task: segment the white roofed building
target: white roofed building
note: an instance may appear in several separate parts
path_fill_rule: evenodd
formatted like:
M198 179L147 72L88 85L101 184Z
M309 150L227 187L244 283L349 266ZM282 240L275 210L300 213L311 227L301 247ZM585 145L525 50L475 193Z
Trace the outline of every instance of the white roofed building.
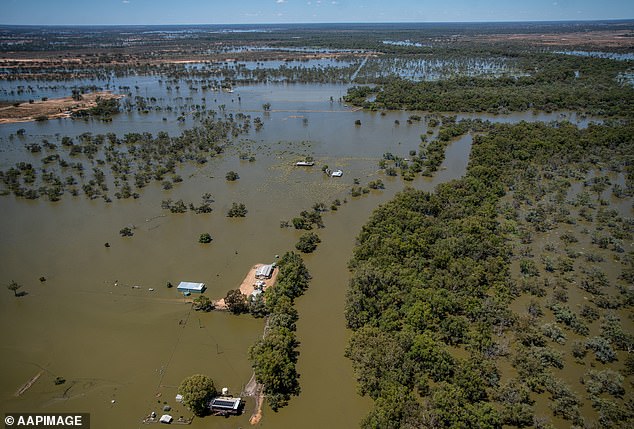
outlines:
M177 288L177 290L181 291L182 292L191 292L202 293L206 289L206 285L204 283L184 282L180 282Z
M270 279L273 273L274 267L273 263L268 265L263 265L256 269L256 275L255 275L257 279Z

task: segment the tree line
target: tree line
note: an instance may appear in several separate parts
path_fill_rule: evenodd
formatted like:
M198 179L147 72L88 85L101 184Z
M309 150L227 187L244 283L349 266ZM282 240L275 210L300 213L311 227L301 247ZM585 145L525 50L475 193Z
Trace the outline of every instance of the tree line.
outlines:
M296 323L299 317L297 311L294 307L294 300L303 294L309 285L310 275L300 255L293 252L288 252L280 258L278 265L279 272L275 286L266 290L264 294L266 310L268 318L264 337L250 348L249 355L255 374L257 382L263 385L264 393L271 408L275 411L288 404L292 396L297 396L300 392L299 377L296 368L299 353L298 349L299 345L295 335Z

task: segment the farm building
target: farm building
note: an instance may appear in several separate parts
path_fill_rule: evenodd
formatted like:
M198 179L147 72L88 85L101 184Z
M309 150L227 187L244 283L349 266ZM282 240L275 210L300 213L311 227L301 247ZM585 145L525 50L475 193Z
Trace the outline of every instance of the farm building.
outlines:
M177 288L178 291L184 292L188 292L193 293L191 292L202 293L206 288L206 287L204 283L185 282L180 282L180 283Z
M259 267L256 271L256 278L259 279L270 279L273 273L274 267L273 263L268 265L263 265Z
M163 415L162 415L159 421L161 423L167 424L171 424L173 420L173 418L171 415L165 414Z
M242 404L241 398L227 397L220 396L215 398L211 401L209 405L210 409L213 414L223 415L227 415L231 414L236 415L241 412Z

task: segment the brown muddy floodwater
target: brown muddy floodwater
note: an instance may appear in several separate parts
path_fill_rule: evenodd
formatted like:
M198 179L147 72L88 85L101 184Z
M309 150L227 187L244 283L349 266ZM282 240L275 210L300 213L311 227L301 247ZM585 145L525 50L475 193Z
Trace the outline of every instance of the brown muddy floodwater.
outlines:
M346 267L360 229L376 206L387 201L406 185L400 178L385 178L376 165L386 151L407 158L409 150L417 150L425 123L396 126L393 121L407 122L408 112L387 113L353 112L342 104L328 102L330 95L336 100L345 92L345 86L329 85L284 86L277 89L264 85L240 88L242 110L258 117L257 108L266 100L279 110L263 116L265 127L202 167L186 166L179 172L186 181L165 192L156 183L144 189L139 200L92 201L66 194L60 202L28 201L8 196L0 197L0 282L4 285L15 279L28 295L17 299L4 286L0 292L0 349L3 357L0 369L0 401L3 412L90 412L93 429L146 427L140 421L152 411L161 414L164 405L171 405L174 418L190 414L174 401L178 384L189 374L204 373L237 396L252 375L247 350L262 334L264 322L247 315L193 312L175 288L166 289L166 282L193 281L207 283L209 297L219 297L238 286L250 267L259 262L274 262L274 257L292 249L301 233L278 226L316 203L348 199L337 211L324 214L325 229L317 231L323 241L315 253L304 257L313 278L308 292L297 300L301 395L275 414L265 406L261 428L355 428L371 406L370 400L358 396L350 362L343 356L349 333L345 328L343 309L349 274ZM137 129L154 132L166 130L175 136L183 126L154 113L141 118L134 114L117 116L111 124L67 120L25 124L26 138L8 138L18 127L14 125L0 126L0 164L4 170L20 159L40 166L38 158L23 150L26 143L67 134L115 132L119 135ZM468 135L450 145L444 165L432 180L419 177L409 185L431 191L435 185L464 175L472 139ZM215 200L212 214L171 214L159 205L167 198L198 204L204 192L210 192ZM254 403L249 399L241 417L195 419L191 427L246 428ZM348 194L355 177L363 184L380 177L387 188L355 199ZM245 219L229 219L225 215L232 202L245 202L249 213ZM323 164L344 170L343 178L326 178L320 171ZM305 155L313 155L318 165L310 169L291 166ZM256 162L239 161L238 151L247 149L256 155ZM121 238L117 231L130 224L136 227L133 238ZM198 235L208 231L214 239L210 245L198 244ZM235 102L236 94L218 94L217 104ZM232 169L241 175L237 182L227 183L223 175ZM18 389L42 371L42 376L18 397ZM61 386L53 383L57 376L67 379ZM353 125L360 118L362 126Z

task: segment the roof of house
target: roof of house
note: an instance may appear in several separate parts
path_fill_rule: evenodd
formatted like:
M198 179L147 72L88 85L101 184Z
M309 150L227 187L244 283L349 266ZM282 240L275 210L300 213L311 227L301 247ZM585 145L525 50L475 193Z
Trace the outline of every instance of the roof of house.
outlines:
M241 402L241 398L227 397L217 397L210 402L210 406L214 409L234 410L238 410L240 406Z
M256 276L270 276L272 273L273 269L273 265L261 265L256 271Z
M184 290L203 291L206 287L204 283L184 282L180 282L177 288L177 289L182 290Z

